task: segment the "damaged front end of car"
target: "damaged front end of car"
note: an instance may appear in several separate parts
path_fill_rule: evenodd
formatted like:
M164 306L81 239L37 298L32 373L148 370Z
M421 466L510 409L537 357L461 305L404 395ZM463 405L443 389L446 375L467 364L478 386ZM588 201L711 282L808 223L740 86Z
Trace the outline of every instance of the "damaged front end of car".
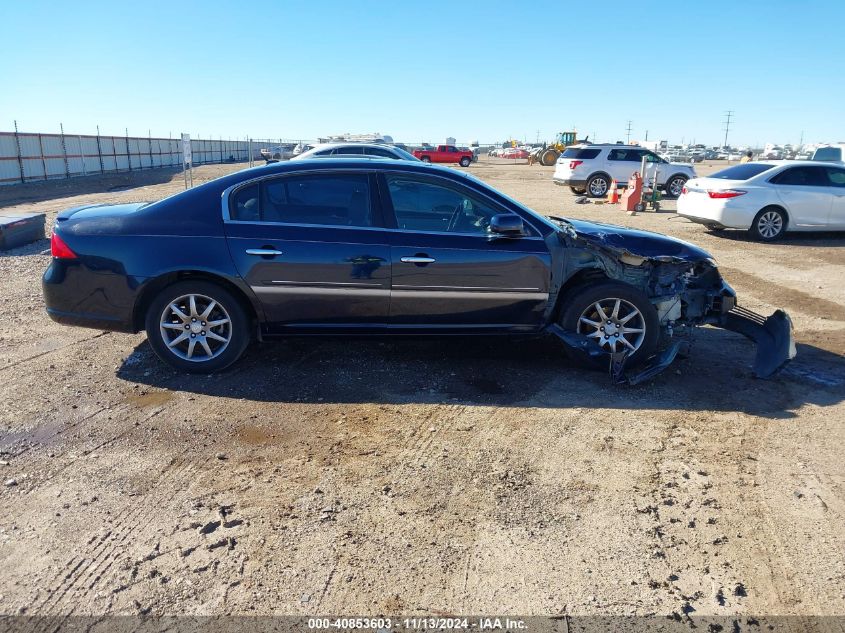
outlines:
M628 366L629 350L611 351L600 346L595 339L563 328L551 317L547 330L565 343L568 349L590 365L608 367L614 382L621 384L638 384L653 377L668 367L678 355L689 350L695 326L709 325L737 332L755 342L757 351L753 366L754 376L766 379L774 375L796 355L791 318L781 309L766 317L738 305L735 292L721 276L715 262L708 253L691 244L654 233L601 224L553 218L561 227L556 237L563 251L558 279L570 280L595 274L632 285L646 295L656 310L664 343L661 351L638 367ZM565 281L554 291L566 293Z

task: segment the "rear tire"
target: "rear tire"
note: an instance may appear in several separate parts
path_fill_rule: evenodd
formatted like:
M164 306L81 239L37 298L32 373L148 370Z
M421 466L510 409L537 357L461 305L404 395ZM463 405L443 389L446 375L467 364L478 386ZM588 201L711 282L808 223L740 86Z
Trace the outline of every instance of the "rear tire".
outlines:
M779 239L783 236L787 229L788 219L784 210L778 207L766 207L759 212L755 217L749 231L751 237L758 241L769 242Z
M430 157L426 156L422 156L420 160L425 163L431 163L431 161Z
M604 174L596 174L589 178L586 184L586 191L588 196L592 198L600 198L606 196L610 186L610 180L608 176Z
M596 341L606 351L622 351L623 347L631 351L627 361L633 365L641 362L654 354L660 337L660 325L656 309L642 292L627 284L614 281L604 281L576 287L562 299L564 305L559 323L564 329L584 334ZM605 317L598 310L599 305Z
M465 168L470 166L471 161L472 160L466 157L462 157L459 162L460 166L464 167Z
M664 189L667 197L676 198L680 196L685 185L688 180L685 176L675 175L668 180L664 186Z
M179 282L165 288L153 300L146 313L145 326L150 345L161 360L178 370L193 373L211 373L223 370L241 357L250 340L250 319L240 302L227 290L216 284L202 280Z
M584 195L586 191L586 189L584 188L580 188L571 186L569 187L572 192L573 193L577 195Z

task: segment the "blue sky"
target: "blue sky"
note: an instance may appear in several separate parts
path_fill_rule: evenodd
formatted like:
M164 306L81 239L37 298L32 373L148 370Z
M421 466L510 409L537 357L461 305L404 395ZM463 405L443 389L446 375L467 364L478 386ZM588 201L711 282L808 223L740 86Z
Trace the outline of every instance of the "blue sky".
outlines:
M46 2L37 0L1 0L0 4L2 83L0 94L0 130L11 130L15 119L24 131L55 131L61 122L69 133L119 133L164 135L186 131L195 136L308 138L342 132L379 132L410 142L442 140L445 136L489 142L511 137L543 140L572 127L603 141L624 140L627 121L632 120L632 139L643 138L721 144L724 110L734 110L730 144L797 143L803 133L804 142L845 140L845 77L842 72L841 29L845 19L845 1L718 0L638 2L454 1L242 1Z

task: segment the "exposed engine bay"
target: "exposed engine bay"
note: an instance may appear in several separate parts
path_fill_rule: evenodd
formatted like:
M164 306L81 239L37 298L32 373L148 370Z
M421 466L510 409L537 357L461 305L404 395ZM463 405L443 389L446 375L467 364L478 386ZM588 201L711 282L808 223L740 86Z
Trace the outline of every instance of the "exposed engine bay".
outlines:
M767 378L777 373L796 353L790 317L781 309L767 317L738 306L735 291L722 279L715 262L708 253L691 244L652 233L613 226L552 217L563 229L556 234L559 244L556 250L550 243L551 252L562 251L554 277L565 281L553 289L556 293L565 292L575 279L588 279L595 274L631 285L646 295L656 310L662 335L662 349L639 368L628 367L629 350L609 351L582 334L564 328L554 321L547 329L591 364L604 364L617 384L636 384L652 377L670 365L679 354L689 349L694 327L707 324L740 333L756 343L757 349L753 370L755 377Z

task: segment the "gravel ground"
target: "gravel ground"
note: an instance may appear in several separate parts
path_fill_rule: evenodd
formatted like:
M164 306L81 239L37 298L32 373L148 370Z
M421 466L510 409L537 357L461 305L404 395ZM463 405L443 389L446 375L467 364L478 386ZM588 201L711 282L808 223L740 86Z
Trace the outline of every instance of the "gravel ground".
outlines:
M459 613L560 614L845 614L845 468L841 454L845 432L845 235L802 235L769 246L750 242L739 232L710 233L675 216L671 201L659 212L629 216L610 206L575 203L570 190L552 185L551 168L490 161L470 166L469 171L537 210L655 230L695 242L711 251L745 306L764 314L782 306L794 319L800 355L784 374L768 382L751 378L752 345L736 334L708 328L699 332L691 355L645 386L614 388L604 375L571 367L553 341L504 342L495 340L398 341L300 339L254 346L234 369L216 376L181 376L157 362L143 337L58 326L44 312L38 281L49 260L47 241L0 254L0 478L0 614L379 614ZM183 188L180 173L159 171L1 188L2 210L55 212L78 204L158 199ZM243 166L199 166L196 183Z

